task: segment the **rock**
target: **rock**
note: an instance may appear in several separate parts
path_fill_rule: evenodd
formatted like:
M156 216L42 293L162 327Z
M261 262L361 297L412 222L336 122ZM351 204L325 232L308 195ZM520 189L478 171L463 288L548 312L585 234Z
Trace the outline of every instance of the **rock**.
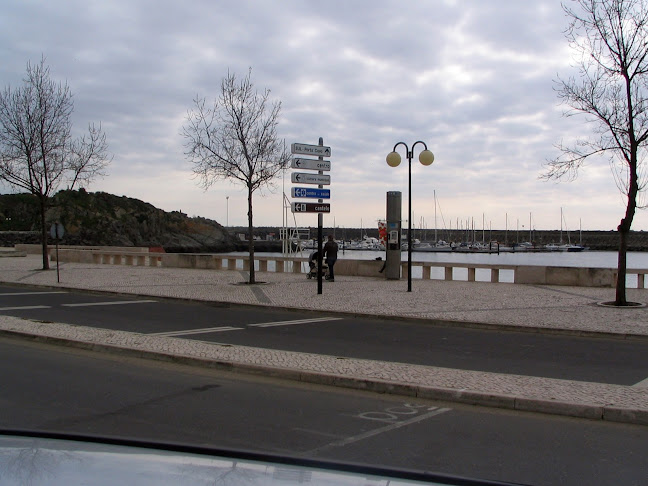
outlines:
M82 189L78 191L61 191L51 198L51 206L47 214L47 221L58 221L65 226L65 234L62 243L69 245L98 246L129 246L162 247L168 252L224 252L236 250L237 243L225 228L215 221L199 217L189 217L180 211L166 212L140 200L101 192L91 193ZM17 243L40 243L38 205L35 197L24 194L0 195L0 246L12 246Z

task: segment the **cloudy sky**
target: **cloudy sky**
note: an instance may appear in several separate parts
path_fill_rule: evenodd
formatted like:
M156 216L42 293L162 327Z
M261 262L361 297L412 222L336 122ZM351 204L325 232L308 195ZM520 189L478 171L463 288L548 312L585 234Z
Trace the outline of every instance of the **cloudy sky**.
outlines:
M422 167L415 158L412 168L413 224L433 229L435 222L434 192L437 197L437 227L470 226L528 231L530 218L535 229L559 229L562 209L565 229L616 229L626 207L606 161L592 161L574 182L551 183L539 179L547 160L557 155L556 143L590 132L584 118L565 118L554 89L554 79L572 74L572 56L562 32L568 22L558 0L329 0L325 2L302 0L109 0L4 0L0 22L0 80L3 85L20 86L28 61L37 62L44 56L54 78L67 81L74 94L74 126L81 132L89 122L102 122L114 158L107 175L87 188L137 198L168 211L177 210L234 225L247 224L245 188L223 180L206 191L201 189L184 154L181 127L196 95L214 99L228 70L244 76L251 67L253 82L283 104L278 133L288 143L317 143L320 136L331 149L331 214L324 217L324 226L373 227L385 214L386 191L402 191L406 203L408 175L407 164L391 169L384 161L396 142L424 141L437 158L432 166ZM285 217L294 225L293 214L283 208L282 193L290 194L290 171L271 189L255 195L255 225L281 225ZM316 214L295 215L298 226L317 226ZM639 211L632 229L648 229L648 213Z

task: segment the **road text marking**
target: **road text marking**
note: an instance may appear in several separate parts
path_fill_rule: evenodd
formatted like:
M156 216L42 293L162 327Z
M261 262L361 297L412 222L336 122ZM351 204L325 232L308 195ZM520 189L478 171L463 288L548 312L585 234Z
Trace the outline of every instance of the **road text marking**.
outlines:
M323 317L321 318L303 319L287 321L270 322L266 323L249 324L248 327L270 327L291 325L311 323L320 322L341 320L343 318L333 317Z
M374 436L424 420L451 410L450 408L439 408L428 413L422 414L405 421L393 423L389 425L354 436L330 443L310 451L307 452L310 455L335 447L340 447L369 438Z

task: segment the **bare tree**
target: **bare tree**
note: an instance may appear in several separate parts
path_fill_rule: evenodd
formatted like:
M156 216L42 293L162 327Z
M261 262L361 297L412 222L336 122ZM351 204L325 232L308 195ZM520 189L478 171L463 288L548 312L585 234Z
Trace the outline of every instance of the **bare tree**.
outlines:
M271 186L272 181L287 164L289 156L284 143L278 139L276 131L281 104L279 100L269 105L269 90L258 93L251 82L251 68L245 77L239 80L231 72L221 81L220 96L209 106L204 98L196 97L192 111L188 111L186 122L182 129L182 134L185 138L186 156L193 164L193 170L206 190L219 180L227 179L244 184L248 193L248 234L250 262L249 269L249 284L255 284L253 229L253 193L258 189Z
M47 243L46 214L50 198L62 184L66 183L71 190L77 185L91 181L94 177L100 175L109 162L106 139L101 126L89 125L87 134L75 139L71 134L71 117L73 110L72 95L67 83L56 83L50 77L49 69L42 58L38 65L27 64L27 72L21 87L13 89L8 85L0 95L0 178L16 188L27 191L39 199L43 268L49 269Z
M646 183L644 165L648 140L648 6L645 0L575 0L578 10L563 5L563 9L571 21L565 33L572 49L581 56L578 63L579 77L557 80L557 91L563 102L572 109L564 114L568 116L583 114L593 128L594 136L577 142L572 146L558 145L562 155L548 163L547 171L543 176L547 179L574 178L588 159L608 159L618 188L627 200L625 215L618 226L619 240L618 267L615 306L633 305L626 300L627 240L638 205L638 198Z

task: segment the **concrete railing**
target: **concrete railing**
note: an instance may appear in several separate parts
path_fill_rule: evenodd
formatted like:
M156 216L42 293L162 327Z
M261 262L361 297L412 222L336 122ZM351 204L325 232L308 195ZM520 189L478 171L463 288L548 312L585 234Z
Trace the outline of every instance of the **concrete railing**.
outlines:
M466 280L463 276L467 273L467 282L478 282L477 275L486 273L489 278L478 281L511 282L518 284L553 285L595 287L612 287L616 285L617 269L518 265L412 261L413 277L425 279L456 280ZM59 247L59 261L104 264L110 264L222 270L249 270L249 259L248 255L164 253L149 252L144 249L105 249L73 249ZM308 259L301 257L268 256L255 254L256 269L261 272L287 272L299 274L308 272ZM339 259L334 267L337 276L346 276L381 277L384 261ZM637 288L645 288L645 277L648 273L648 269L628 269L627 275L636 276ZM402 278L407 278L407 262L402 262ZM50 257L55 260L55 252L50 250Z
M90 246L64 245L59 245L59 251L63 249L70 250L100 250L120 252L139 252L137 253L145 252L149 252L149 247L138 247ZM38 244L15 244L15 251L21 251L27 254L41 254L42 250L42 245ZM50 255L55 251L55 245L49 243L48 248Z

